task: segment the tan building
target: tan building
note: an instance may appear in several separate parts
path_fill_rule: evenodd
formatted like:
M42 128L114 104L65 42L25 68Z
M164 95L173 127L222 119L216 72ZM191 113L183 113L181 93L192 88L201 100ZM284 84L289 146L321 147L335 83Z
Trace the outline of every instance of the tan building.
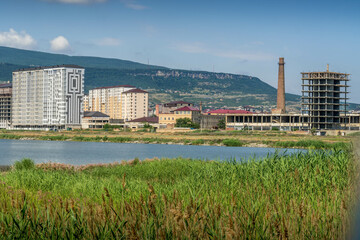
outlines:
M192 107L187 106L174 110L173 113L160 113L159 116L159 124L165 124L174 127L176 123L176 120L180 118L188 118L192 120L192 122L201 124L200 123L201 119L201 113L199 109Z
M129 85L119 85L121 86L106 87L102 87L93 89L89 91L89 101L87 111L98 111L103 113L109 115L111 119L123 119L126 121L142 117L147 117L148 111L148 92L138 89L133 86Z
M99 129L103 128L105 124L109 124L110 117L107 115L100 112L96 112L85 111L84 114L84 116L81 123L83 129Z
M83 100L83 109L84 113L85 111L89 111L89 96L88 95L84 95Z

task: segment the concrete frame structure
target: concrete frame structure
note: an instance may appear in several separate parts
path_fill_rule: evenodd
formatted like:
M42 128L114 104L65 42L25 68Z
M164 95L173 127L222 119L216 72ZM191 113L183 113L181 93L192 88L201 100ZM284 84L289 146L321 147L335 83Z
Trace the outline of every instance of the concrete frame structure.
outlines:
M10 126L11 122L11 109L12 89L12 85L11 83L7 83L5 84L1 84L0 87L0 128L7 128Z
M328 66L326 72L302 72L302 107L301 114L309 116L309 121L307 123L309 129L313 128L318 129L333 130L342 128L340 116L343 113L345 117L347 113L346 107L348 106L347 101L349 74L344 73L330 72Z
M292 130L310 130L308 123L310 121L310 117L307 115L291 113L280 114L264 113L257 113L255 114L226 114L226 125L227 129L241 130L245 129L254 130L268 130L275 129L291 131ZM341 129L346 130L360 130L360 114L349 114L345 115L339 115ZM328 130L334 130L333 128ZM321 130L326 130L324 129L318 129Z
M58 66L41 67L22 69L13 72L12 105L12 127L24 129L47 129L51 128L55 129L74 128L80 128L83 111L82 101L84 88L84 68L76 65L56 65Z

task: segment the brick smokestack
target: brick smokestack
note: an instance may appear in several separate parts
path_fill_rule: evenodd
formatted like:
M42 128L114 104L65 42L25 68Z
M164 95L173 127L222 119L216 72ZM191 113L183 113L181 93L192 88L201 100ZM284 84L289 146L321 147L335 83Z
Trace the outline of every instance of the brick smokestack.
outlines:
M279 64L278 80L277 99L277 111L282 112L280 113L285 113L285 83L284 64L285 66L284 58L279 58Z
M158 103L157 105L156 103L155 110L155 114L158 118L160 111L160 109L158 108L160 108Z

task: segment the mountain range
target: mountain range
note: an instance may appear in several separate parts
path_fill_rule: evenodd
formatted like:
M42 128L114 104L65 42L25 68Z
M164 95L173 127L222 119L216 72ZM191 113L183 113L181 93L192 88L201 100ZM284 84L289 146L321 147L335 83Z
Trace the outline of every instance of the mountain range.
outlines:
M176 69L172 69L160 66L148 65L120 59L79 56L70 56L62 54L56 54L18 49L6 47L0 47L0 82L11 81L13 71L21 68L67 64L74 64L85 67L85 91L98 87L130 84L142 89L147 90L150 94L150 103L152 104L177 100L181 100L190 101L196 103L202 102L204 106L209 108L232 107L237 107L245 105L250 105L267 109L274 107L276 103L276 89L268 84L255 77L235 74L200 71L193 71ZM293 110L299 110L300 106L300 96L292 94L286 94L286 98L288 109Z

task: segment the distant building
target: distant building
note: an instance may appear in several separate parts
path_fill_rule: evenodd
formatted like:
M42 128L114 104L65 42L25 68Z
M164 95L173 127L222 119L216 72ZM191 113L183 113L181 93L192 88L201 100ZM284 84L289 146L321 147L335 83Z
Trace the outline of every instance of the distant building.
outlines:
M1 84L0 87L0 128L7 128L10 126L11 120L11 109L12 89L12 85L11 83L7 83L5 84Z
M201 117L200 124L200 128L205 129L217 129L220 121L224 121L224 125L225 123L225 115L220 114L218 115L206 115L202 114Z
M210 115L218 115L235 114L249 114L254 113L246 110L239 110L223 109L218 109L216 110L211 110L203 114Z
M122 111L123 118L127 121L148 116L148 92L144 91L145 90L137 89L136 88L124 92L123 94L122 101L123 104Z
M341 129L341 114L347 115L347 101L349 74L344 73L332 72L329 71L329 66L327 66L327 72L302 72L302 114L308 117L308 121L304 122L310 130L311 128L328 130L335 129Z
M84 95L83 100L83 111L86 112L84 111L89 111L89 95Z
M127 122L126 126L130 127L131 129L135 129L142 128L147 124L153 127L154 129L155 130L159 128L159 117L144 117L136 119Z
M17 128L35 129L52 128L61 129L69 127L75 128L81 126L81 119L83 115L83 110L82 102L84 87L84 68L76 65L58 65L56 66L31 68L18 70L13 72L12 107L12 127Z
M85 110L94 111L98 111L109 115L111 119L122 119L128 121L137 118L144 117L148 117L148 92L138 89L133 86L129 85L118 85L120 86L105 87L101 87L90 90L89 93L88 108Z
M173 111L182 107L188 106L189 107L194 107L194 104L184 101L173 101L173 102L162 104L160 104L156 105L156 113L157 117L160 113L172 113Z
M199 109L192 107L186 106L181 108L180 108L173 111L173 113L160 113L159 116L159 123L168 125L170 127L174 127L176 123L176 120L180 118L188 118L192 120L192 122L200 124L201 118L201 114Z
M100 112L94 111L85 111L84 113L84 117L82 118L82 122L81 124L83 129L99 129L103 128L105 124L109 124L110 116Z

